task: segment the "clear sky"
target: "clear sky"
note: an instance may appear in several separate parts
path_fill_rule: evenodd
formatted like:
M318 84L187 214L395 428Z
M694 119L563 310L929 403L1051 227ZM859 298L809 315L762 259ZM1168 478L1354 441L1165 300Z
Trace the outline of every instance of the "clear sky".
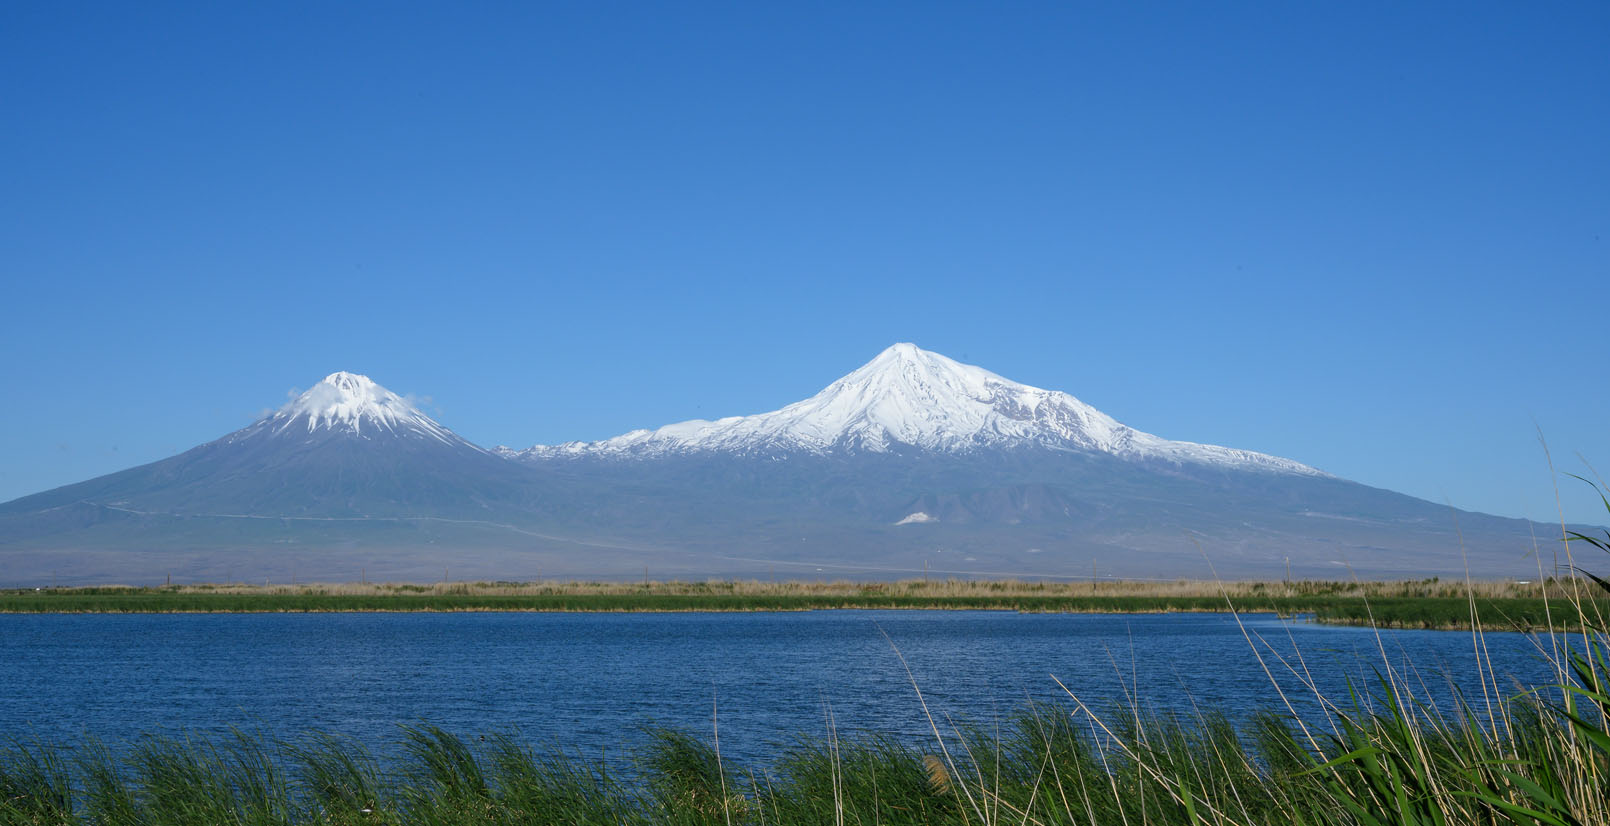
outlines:
M594 439L689 418L758 413L808 396L899 340L1035 385L1067 391L1132 426L1164 436L1272 452L1360 481L1471 509L1551 520L1556 506L1538 430L1566 471L1610 460L1610 3L936 3L210 4L0 3L0 271L1 501L161 458L241 427L335 369L368 374L483 446ZM1566 479L1567 516L1604 523L1603 505Z

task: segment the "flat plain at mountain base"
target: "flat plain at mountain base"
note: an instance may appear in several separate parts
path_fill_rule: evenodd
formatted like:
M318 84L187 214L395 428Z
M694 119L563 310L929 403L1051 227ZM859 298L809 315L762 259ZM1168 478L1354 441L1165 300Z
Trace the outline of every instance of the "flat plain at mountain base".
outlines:
M1482 628L1496 630L1533 630L1575 615L1581 603L1602 615L1610 610L1592 597L1596 589L1583 580L1457 582L1436 579L1389 582L1292 581L1215 583L1206 581L1058 583L954 580L875 583L730 581L617 583L595 582L481 582L300 584L296 585L186 584L146 588L119 586L0 590L0 613L44 613L534 611L562 612L767 611L862 609L1003 610L1068 613L1271 612L1286 616L1309 615L1321 623L1431 629Z

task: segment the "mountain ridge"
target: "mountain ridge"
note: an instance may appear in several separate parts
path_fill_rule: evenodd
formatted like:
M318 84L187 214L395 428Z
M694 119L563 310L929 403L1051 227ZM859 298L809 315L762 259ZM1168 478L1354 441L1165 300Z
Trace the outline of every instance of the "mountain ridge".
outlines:
M693 420L629 432L606 440L534 446L520 451L499 447L500 455L527 460L588 457L645 458L672 454L707 452L747 455L842 452L887 452L903 449L960 453L972 450L1032 447L1059 450L1096 451L1139 460L1165 460L1314 475L1329 475L1296 461L1246 450L1166 439L1128 427L1069 394L1020 384L977 366L963 364L908 343L897 343L812 397L766 413L709 420Z
M1526 554L1546 525L1460 512L1456 531L1448 507L1348 481L1282 457L1166 439L1129 428L1066 393L1030 387L901 343L810 397L767 414L678 424L565 448L486 451L431 419L405 398L356 373L334 373L276 411L238 430L166 459L0 504L0 566L20 577L77 568L103 583L159 565L216 579L248 565L260 575L434 577L448 565L461 575L495 578L635 576L649 566L660 576L761 576L773 565L884 577L936 569L1061 578L1088 577L1093 569L1117 576L1273 576L1287 567L1305 576L1421 576L1470 570L1479 575L1535 575Z
M448 445L459 444L485 450L458 436L432 419L410 402L363 375L339 371L329 375L272 414L240 432L251 431L255 428L277 435L297 432L297 422L305 423L305 431L311 435L322 430L346 432L363 438L366 425L373 435L383 434L426 437Z
M302 518L310 516L349 517L400 513L413 507L428 515L449 501L455 509L473 509L473 503L520 485L529 474L509 469L508 462L440 425L406 400L364 376L337 371L273 412L240 429L171 457L0 504L0 513L36 506L53 508L81 502L137 513L148 511L181 514L219 512Z

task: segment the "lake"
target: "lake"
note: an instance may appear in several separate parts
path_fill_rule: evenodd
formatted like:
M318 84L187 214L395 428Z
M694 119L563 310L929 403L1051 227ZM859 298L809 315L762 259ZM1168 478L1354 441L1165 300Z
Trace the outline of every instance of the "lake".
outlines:
M932 738L896 645L934 713L986 723L1032 699L1073 706L1052 675L1098 710L1133 697L1152 711L1221 710L1236 718L1283 706L1233 616L1221 614L1026 614L980 611L846 611L778 613L545 614L541 613L0 615L0 734L69 744L88 734L119 744L145 733L221 733L233 726L286 737L315 729L351 735L383 750L398 739L397 724L426 721L461 734L515 731L527 741L589 756L631 748L649 725L671 726L709 736L715 702L723 753L763 762L798 735L825 735L829 711L839 732L878 731L920 742ZM1381 632L1281 620L1271 615L1245 615L1245 631L1268 642L1263 657L1306 716L1317 707L1279 661L1299 650L1315 680L1332 698L1345 698L1348 682L1370 686L1384 659L1445 704L1456 686L1481 703L1470 633L1417 631ZM1485 644L1506 689L1554 680L1526 634L1488 633Z

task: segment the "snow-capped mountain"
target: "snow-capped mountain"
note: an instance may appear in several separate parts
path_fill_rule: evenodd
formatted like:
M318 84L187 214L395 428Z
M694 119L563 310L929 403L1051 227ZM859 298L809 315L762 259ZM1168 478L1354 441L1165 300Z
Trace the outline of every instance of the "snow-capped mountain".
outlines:
M342 371L331 374L268 417L225 439L276 437L314 437L324 434L344 434L366 439L391 437L428 440L451 446L482 450L436 422L411 403L365 376Z
M277 411L241 429L167 459L21 499L3 506L94 507L136 517L155 514L226 518L331 518L354 519L493 514L529 499L534 474L476 446L434 421L406 400L363 375L334 372Z
M1292 460L1249 451L1166 439L1130 428L1069 394L1016 383L977 366L963 364L907 343L898 343L812 397L769 413L671 424L654 430L638 430L598 442L577 442L502 453L530 460L588 456L634 458L697 453L748 455L845 452L879 453L908 449L956 454L988 449L1035 447L1065 451L1098 452L1129 459L1157 460L1314 475L1322 472Z
M1456 534L1446 507L1330 476L1296 462L1247 451L1168 440L1127 427L1068 394L1031 387L902 343L806 400L766 414L678 424L598 442L493 452L480 449L364 375L334 373L280 409L241 429L163 460L0 504L0 570L33 578L71 570L88 583L157 576L216 580L242 574L346 579L377 574L415 580L443 571L515 580L541 572L579 578L637 576L646 564L658 575L704 577L802 573L884 578L932 571L946 575L1118 576L1276 576L1289 566L1305 576L1330 576L1346 568L1376 576L1422 576L1464 569L1495 576L1529 572L1523 555L1548 528L1516 520L1461 513Z

